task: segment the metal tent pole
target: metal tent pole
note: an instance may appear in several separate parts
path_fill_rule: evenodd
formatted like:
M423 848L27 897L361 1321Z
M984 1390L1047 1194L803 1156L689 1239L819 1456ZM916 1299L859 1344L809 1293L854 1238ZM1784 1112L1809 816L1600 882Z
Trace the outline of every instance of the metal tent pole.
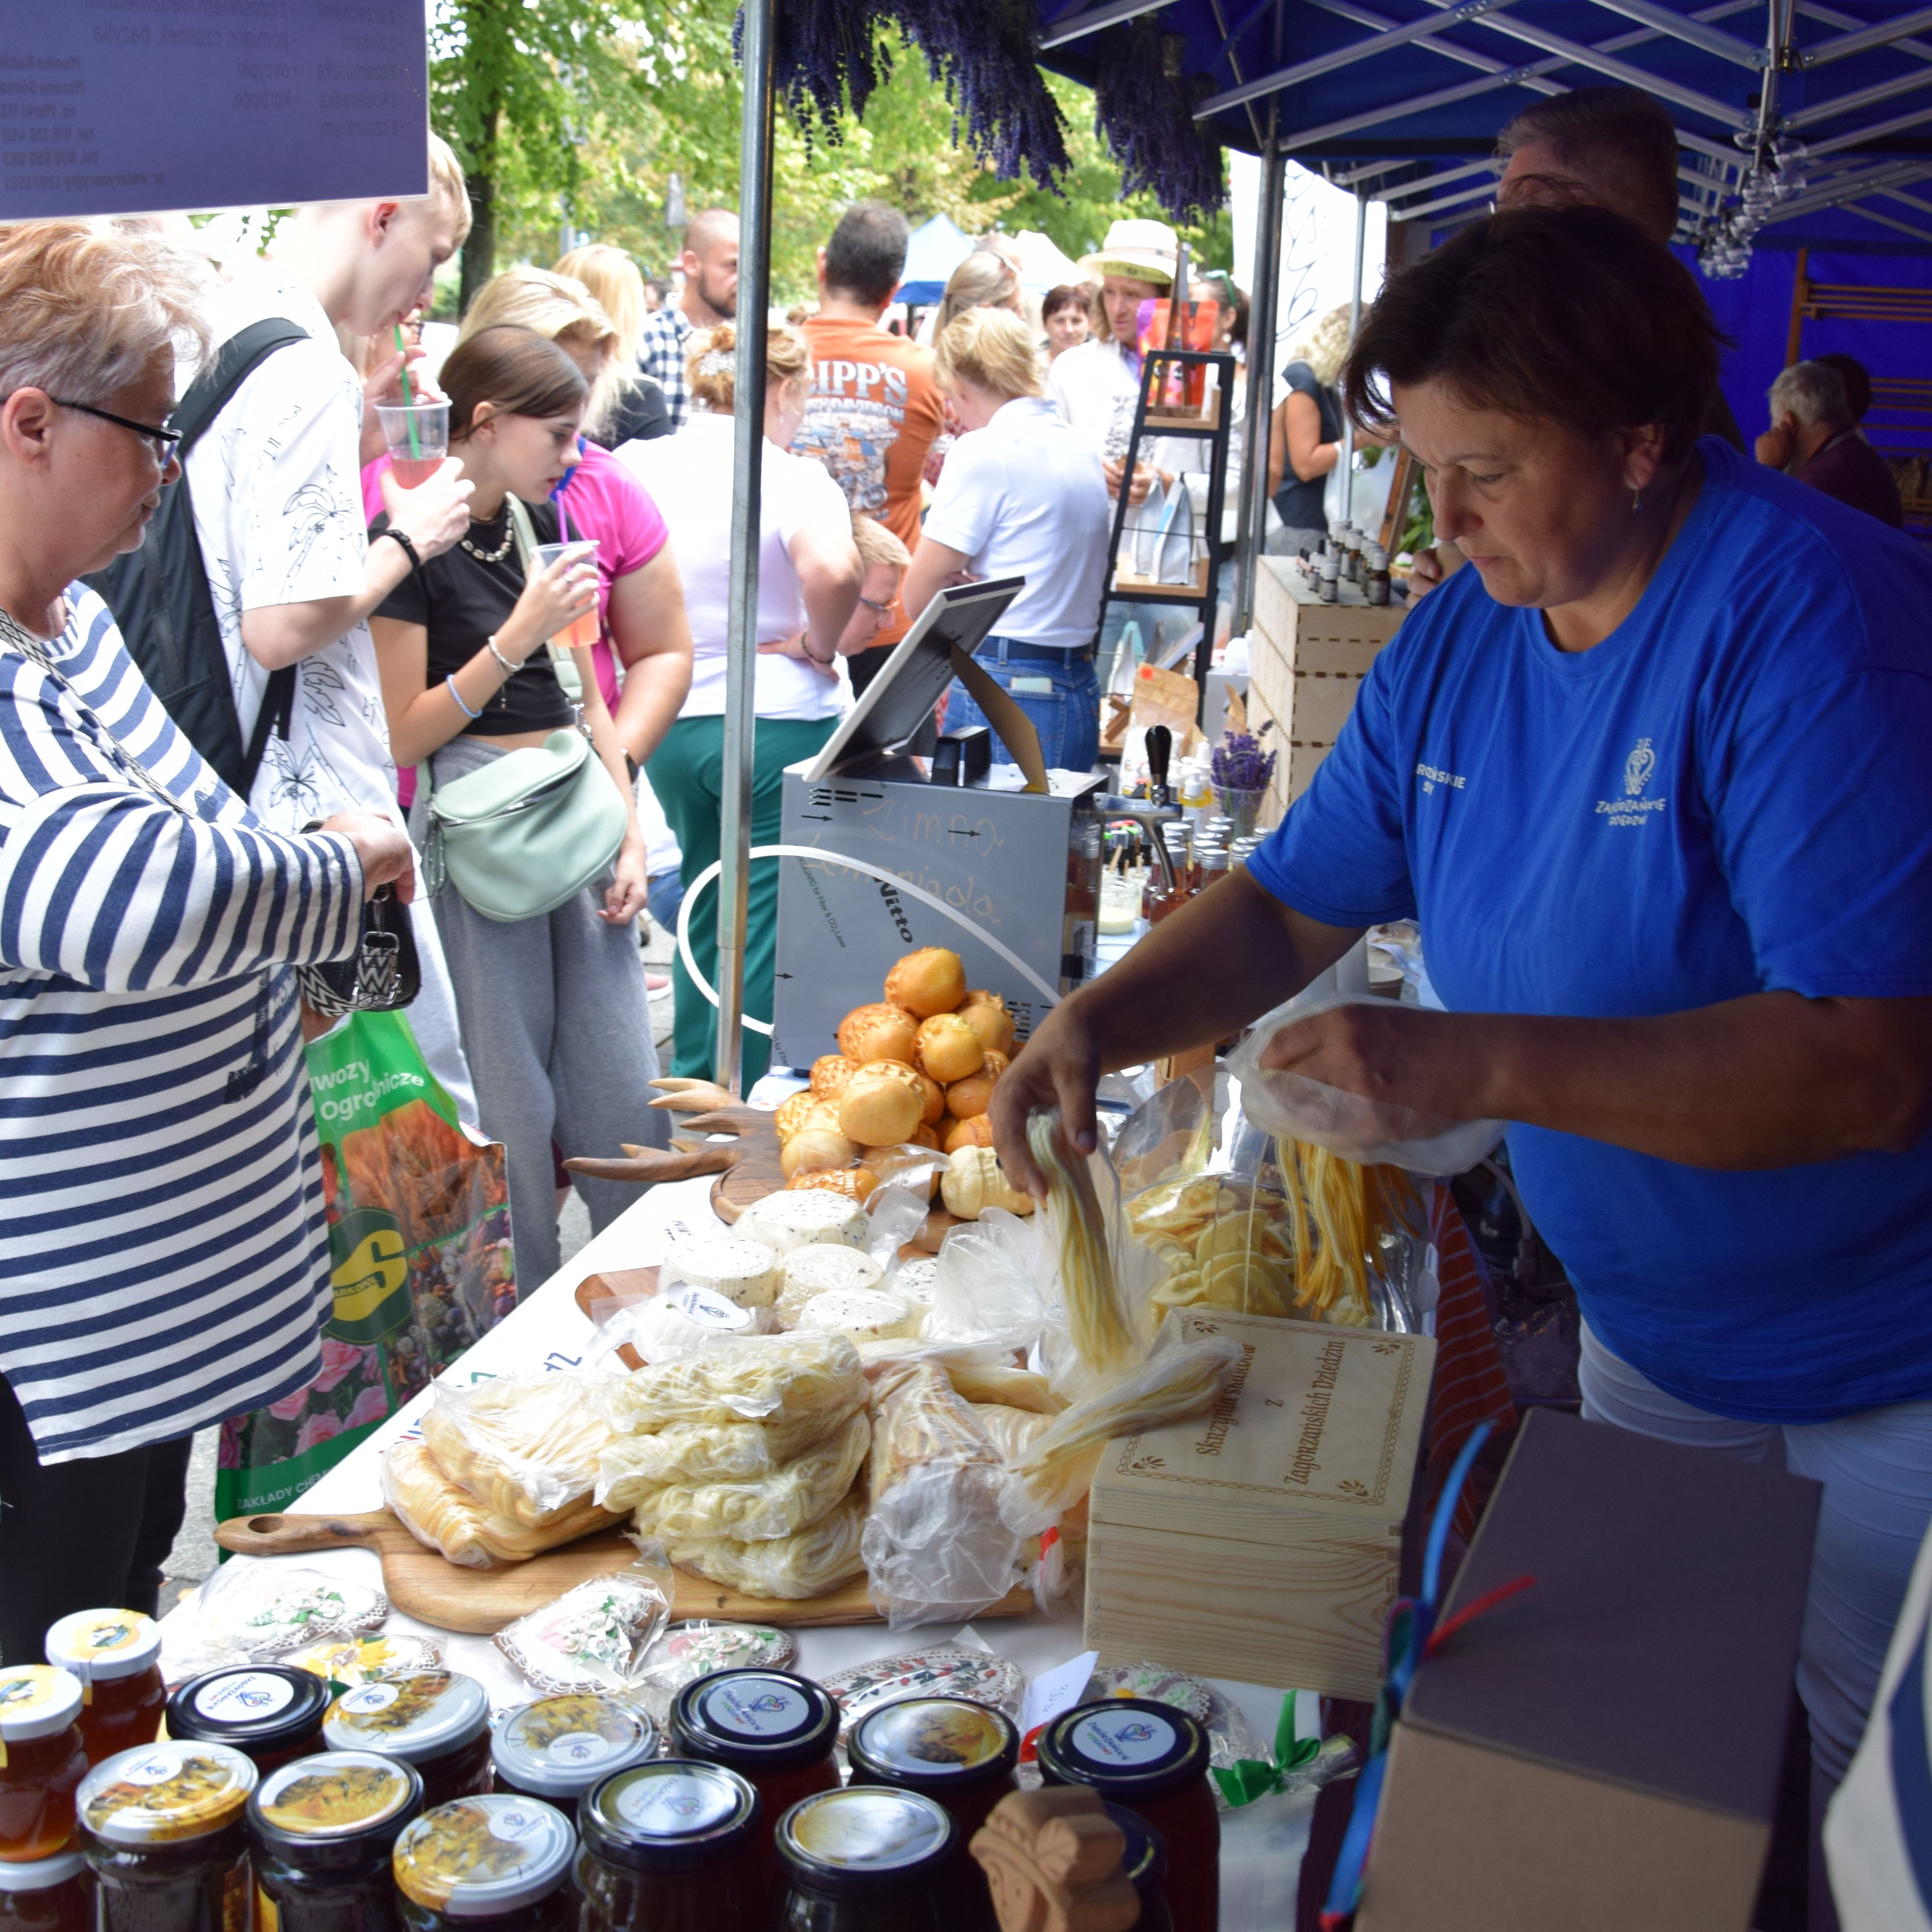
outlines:
M1265 536L1268 469L1280 290L1281 244L1286 159L1276 140L1277 110L1270 105L1268 140L1264 146L1250 301L1246 373L1245 433L1238 522L1237 577L1231 634L1240 635L1252 628L1258 573Z
M1364 184L1356 188L1357 211L1351 292L1349 338L1352 348L1360 326L1369 197ZM1352 521L1354 431L1353 418L1345 412L1340 461L1342 466L1340 497L1341 519L1345 524Z
M754 695L771 232L772 165L774 99L770 40L773 0L745 0L742 16L741 249L736 311L736 362L734 395L734 467L718 904L716 1080L734 1094L742 1092L741 1060L755 724Z

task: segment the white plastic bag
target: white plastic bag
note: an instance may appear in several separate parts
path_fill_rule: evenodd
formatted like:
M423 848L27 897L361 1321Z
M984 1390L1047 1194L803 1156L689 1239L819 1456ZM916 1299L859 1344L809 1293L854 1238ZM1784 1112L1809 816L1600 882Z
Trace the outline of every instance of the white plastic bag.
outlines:
M1312 1144L1359 1164L1390 1164L1427 1175L1460 1173L1484 1157L1502 1138L1506 1124L1492 1120L1460 1120L1375 1101L1298 1074L1263 1068L1261 1057L1274 1036L1286 1026L1347 1005L1383 1005L1372 996L1330 992L1300 995L1264 1016L1228 1058L1228 1069L1240 1084L1242 1108L1250 1120L1277 1135Z
M998 1208L988 1208L977 1220L949 1230L938 1255L932 1302L921 1334L925 1342L936 1347L991 1346L1016 1351L1030 1348L1042 1331L1049 1313L1040 1283L1050 1272L1032 1217L1022 1217Z

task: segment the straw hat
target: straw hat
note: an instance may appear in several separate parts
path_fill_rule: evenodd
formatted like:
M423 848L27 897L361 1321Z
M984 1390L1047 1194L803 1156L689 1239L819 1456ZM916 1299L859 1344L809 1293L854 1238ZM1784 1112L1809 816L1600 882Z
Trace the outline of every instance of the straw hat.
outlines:
M1102 250L1082 260L1079 266L1086 274L1099 279L1112 273L1169 286L1173 280L1178 243L1174 230L1165 223L1150 219L1122 219L1112 223Z

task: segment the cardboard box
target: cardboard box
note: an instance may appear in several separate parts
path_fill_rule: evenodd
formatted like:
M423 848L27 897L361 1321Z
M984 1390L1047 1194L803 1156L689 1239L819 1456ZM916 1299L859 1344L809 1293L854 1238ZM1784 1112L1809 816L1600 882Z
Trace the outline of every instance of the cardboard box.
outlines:
M1342 601L1329 605L1302 579L1294 560L1264 556L1257 571L1255 617L1250 644L1250 730L1267 718L1274 724L1268 742L1280 753L1264 823L1273 824L1306 788L1346 721L1369 668L1402 621L1404 606L1369 606L1354 586L1342 586Z
M1225 1334L1242 1342L1244 1366L1228 1393L1208 1416L1108 1444L1090 1495L1085 1639L1109 1663L1147 1658L1209 1675L1361 1699L1373 1696L1380 1680L1382 1628L1395 1593L1401 1541L1436 1350L1432 1338L1187 1308L1170 1315L1186 1339Z
M1528 1415L1443 1615L1520 1575L1534 1576L1535 1586L1465 1627L1420 1668L1393 1742L1357 1925L1368 1932L1747 1932L1771 1833L1820 1490L1818 1484L1710 1450L1684 1448L1540 1409Z

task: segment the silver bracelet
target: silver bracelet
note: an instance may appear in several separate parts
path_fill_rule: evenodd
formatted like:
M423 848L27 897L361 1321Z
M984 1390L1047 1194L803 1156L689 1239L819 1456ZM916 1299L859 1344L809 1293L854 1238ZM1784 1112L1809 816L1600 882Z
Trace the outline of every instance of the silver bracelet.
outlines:
M490 654L502 671L506 679L514 675L521 667L507 660L497 648L494 634L486 638L486 646Z

